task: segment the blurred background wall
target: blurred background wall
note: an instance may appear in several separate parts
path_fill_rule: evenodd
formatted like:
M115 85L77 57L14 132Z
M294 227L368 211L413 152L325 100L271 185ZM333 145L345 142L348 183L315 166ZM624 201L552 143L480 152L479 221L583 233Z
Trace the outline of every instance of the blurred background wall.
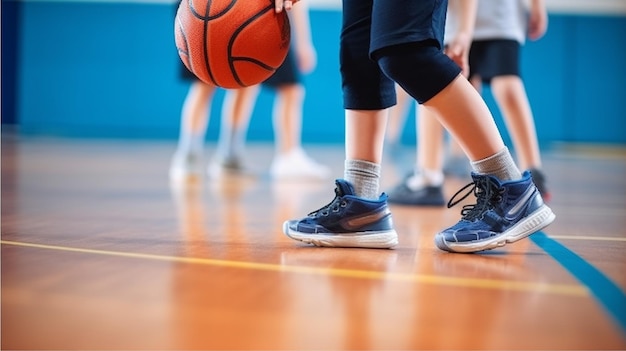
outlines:
M174 1L80 1L2 0L2 126L14 125L24 135L101 138L176 139L178 135L180 108L188 87L178 76L179 59L174 46L173 31ZM566 1L547 1L550 16L547 35L539 41L526 43L522 56L522 71L535 115L540 142L544 148L555 142L626 144L626 0ZM313 36L318 52L318 68L305 78L307 89L302 140L307 143L343 143L344 127L338 60L338 39L341 21L340 3L336 0L310 0ZM259 98L249 130L249 140L268 141L273 139L271 116L272 93L264 90ZM207 140L216 140L219 129L219 116L223 92L219 92L214 103ZM415 139L414 118L409 118L403 136L404 143L413 143ZM500 126L504 127L488 89L486 99Z

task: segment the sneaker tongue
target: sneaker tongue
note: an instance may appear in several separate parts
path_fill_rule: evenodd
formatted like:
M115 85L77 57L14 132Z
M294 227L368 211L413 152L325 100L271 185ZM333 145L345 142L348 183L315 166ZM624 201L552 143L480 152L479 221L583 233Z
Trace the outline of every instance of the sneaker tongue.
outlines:
M335 181L339 196L349 195L353 195L354 193L354 189L352 185L347 181L342 179L336 179Z
M472 172L471 176L474 181L477 182L482 179L488 179L497 184L499 183L498 179L495 177L491 175L484 174L480 174Z
M476 181L485 177L486 177L486 175L477 173L472 171L471 176L474 181Z

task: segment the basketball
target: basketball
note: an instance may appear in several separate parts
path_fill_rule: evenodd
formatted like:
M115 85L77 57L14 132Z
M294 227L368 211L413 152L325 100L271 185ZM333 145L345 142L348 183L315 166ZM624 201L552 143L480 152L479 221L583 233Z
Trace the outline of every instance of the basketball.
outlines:
M175 18L175 42L180 57L186 67L203 82L224 88L240 88L260 83L269 78L285 59L290 45L290 25L286 11L275 13L273 0L183 0L178 7Z

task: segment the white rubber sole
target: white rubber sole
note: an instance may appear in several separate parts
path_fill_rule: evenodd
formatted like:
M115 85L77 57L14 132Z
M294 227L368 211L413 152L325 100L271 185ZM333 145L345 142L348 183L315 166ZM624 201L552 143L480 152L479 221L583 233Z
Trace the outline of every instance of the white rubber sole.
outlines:
M372 232L365 232L361 233L357 232L349 234L336 234L332 235L324 234L312 234L295 231L289 228L289 220L283 223L283 230L286 235L292 239L322 247L341 247L364 248L368 248L389 249L395 247L398 243L398 236L395 230Z
M446 242L443 235L440 233L435 236L435 243L438 248L446 251L462 253L468 253L489 250L504 246L508 243L512 243L520 240L546 227L554 221L556 217L552 211L547 205L544 205L529 216L498 236L489 239L465 243Z

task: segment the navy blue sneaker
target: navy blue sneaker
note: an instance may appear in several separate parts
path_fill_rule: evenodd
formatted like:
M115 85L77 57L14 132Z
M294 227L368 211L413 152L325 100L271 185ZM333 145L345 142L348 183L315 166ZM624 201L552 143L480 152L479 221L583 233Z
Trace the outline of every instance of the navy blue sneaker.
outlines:
M473 182L467 185L454 195L448 204L449 208L459 203L473 192L477 198L477 203L473 205L465 205L461 211L462 219L455 225L438 233L435 237L436 246L443 250L451 252L475 252L497 248L524 238L544 228L554 221L555 216L550 208L544 202L532 179L530 172L524 172L522 180L501 182L493 176L483 175L472 173ZM472 185L474 186L458 201L453 202L456 196Z
M396 232L393 228L392 217L387 202L387 196L383 193L378 200L371 200L360 198L354 195L353 186L348 182L341 179L336 179L335 198L327 205L311 213L305 218L297 220L289 220L283 223L283 231L290 238L318 246L335 247L382 248L392 248L398 244L398 237Z

